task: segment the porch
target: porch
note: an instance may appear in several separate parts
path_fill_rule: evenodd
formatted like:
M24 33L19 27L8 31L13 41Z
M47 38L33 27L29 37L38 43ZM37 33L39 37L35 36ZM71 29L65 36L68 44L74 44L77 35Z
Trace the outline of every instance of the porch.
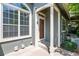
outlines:
M68 55L74 54L72 55L77 55L79 54L71 53L72 52L66 51L61 49L61 45L63 42L63 41L66 37L66 35L65 35L67 32L63 30L67 30L68 27L67 26L70 21L70 17L69 14L63 5L64 4L49 4L51 5L47 5L40 8L36 9L35 15L36 19L35 17L36 23L35 24L36 28L35 32L36 30L35 35L36 33L35 40L35 47L38 47L39 41L47 46L51 55L55 53L55 49L56 51L58 48L58 52L60 50L62 50L64 54L64 52L64 51L67 52L70 54ZM44 16L45 14L47 18L44 20L48 22L45 22L45 28L43 27L45 30L43 31L45 31L43 35L44 36L44 40L41 41L40 38L40 33L39 28L40 30L39 23L39 14L38 16L39 12L43 13ZM57 54L62 55L64 55L60 53L59 53ZM48 14L45 13L49 12L48 13ZM47 41L47 44L44 44L46 43ZM44 41L45 43L43 43Z

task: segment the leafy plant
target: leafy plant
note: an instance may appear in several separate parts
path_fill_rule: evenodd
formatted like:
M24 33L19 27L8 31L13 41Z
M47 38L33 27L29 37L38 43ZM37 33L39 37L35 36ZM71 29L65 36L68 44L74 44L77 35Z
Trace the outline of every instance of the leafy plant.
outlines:
M79 4L77 3L69 3L68 6L68 10L71 11L78 11L79 9Z
M79 38L79 27L76 32L76 34Z
M77 44L73 42L69 41L64 41L61 45L61 47L69 51L74 52L77 48Z
M77 31L76 34L79 38L79 31Z

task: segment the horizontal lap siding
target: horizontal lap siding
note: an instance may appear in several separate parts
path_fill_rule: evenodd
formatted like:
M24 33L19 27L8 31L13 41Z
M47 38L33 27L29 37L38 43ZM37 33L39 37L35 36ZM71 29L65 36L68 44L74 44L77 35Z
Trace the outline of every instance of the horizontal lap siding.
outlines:
M0 55L3 55L4 53L4 55L9 53L14 52L14 47L18 46L18 49L21 49L23 47L20 45L24 44L25 46L26 47L27 47L31 44L32 40L32 38L27 38L29 39L24 39L16 41L10 41L12 42L8 41L10 42L1 43L0 46L0 51L1 51Z

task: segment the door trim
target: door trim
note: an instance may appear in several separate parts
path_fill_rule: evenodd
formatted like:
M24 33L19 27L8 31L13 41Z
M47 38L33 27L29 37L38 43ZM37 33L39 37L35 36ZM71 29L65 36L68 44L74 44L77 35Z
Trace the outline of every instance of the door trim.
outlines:
M46 36L45 35L46 33L45 32L46 32L46 15L44 13L40 12L38 13L39 19L38 20L39 20L39 27L40 27L40 19L44 20L44 38L40 39L40 34L39 34L39 41L41 41L42 40L45 39ZM39 14L43 15L44 17L40 16ZM40 32L39 33L40 33Z
M46 8L51 7L52 4L46 4L47 5L41 6L41 7L37 8L36 7L34 9L35 10L35 47L38 47L38 44L39 42L38 41L39 41L39 34L38 34L39 32L38 32L38 24L37 23L38 22L38 14L37 14L39 11L46 9ZM38 32L38 33L37 33Z

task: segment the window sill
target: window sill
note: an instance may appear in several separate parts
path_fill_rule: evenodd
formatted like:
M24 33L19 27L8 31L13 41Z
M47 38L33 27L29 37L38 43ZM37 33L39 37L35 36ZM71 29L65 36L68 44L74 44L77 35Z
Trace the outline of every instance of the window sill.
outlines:
M21 40L25 38L29 38L33 36L29 35L27 36L23 36L10 38L1 39L0 42L1 43L11 41L17 40Z

